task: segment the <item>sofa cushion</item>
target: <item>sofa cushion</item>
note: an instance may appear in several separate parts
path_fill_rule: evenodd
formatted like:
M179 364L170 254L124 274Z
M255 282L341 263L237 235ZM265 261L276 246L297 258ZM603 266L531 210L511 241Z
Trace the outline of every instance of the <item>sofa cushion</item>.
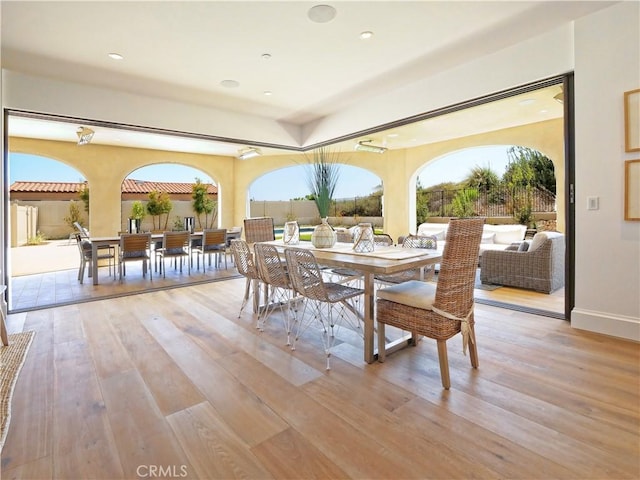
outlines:
M537 249L548 239L559 237L563 235L562 233L549 231L545 231L543 232L539 232L535 234L529 246L529 252L534 251Z
M434 223L426 222L418 225L417 235L424 236L435 236L437 240L441 241L445 240L446 234L448 228L448 224L444 223Z
M481 243L484 244L490 244L495 243L494 241L495 237L495 233L483 233L481 239Z
M483 233L495 233L494 243L508 245L514 242L521 242L524 238L526 231L526 226L517 224L494 225L484 224Z

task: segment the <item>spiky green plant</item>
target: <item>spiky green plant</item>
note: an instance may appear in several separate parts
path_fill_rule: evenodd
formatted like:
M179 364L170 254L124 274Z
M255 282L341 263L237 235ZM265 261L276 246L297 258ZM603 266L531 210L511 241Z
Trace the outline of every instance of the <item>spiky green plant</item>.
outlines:
M307 181L321 218L325 218L329 216L329 212L339 177L340 169L337 152L332 152L328 147L322 147L314 150L310 156L306 156L309 167Z

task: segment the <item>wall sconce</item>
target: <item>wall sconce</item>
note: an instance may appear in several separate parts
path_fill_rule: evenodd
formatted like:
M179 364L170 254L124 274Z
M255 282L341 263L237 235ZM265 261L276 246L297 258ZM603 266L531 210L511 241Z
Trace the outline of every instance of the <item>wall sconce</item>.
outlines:
M244 160L256 157L262 155L261 151L259 149L252 147L251 147L240 150L238 155L237 158L241 160Z
M77 130L77 134L79 139L77 145L82 146L82 145L86 145L90 143L95 133L93 130L87 127L79 127Z
M387 148L379 146L371 145L372 140L365 140L359 142L355 145L354 149L358 151L364 151L373 153L377 153L381 154L386 152Z

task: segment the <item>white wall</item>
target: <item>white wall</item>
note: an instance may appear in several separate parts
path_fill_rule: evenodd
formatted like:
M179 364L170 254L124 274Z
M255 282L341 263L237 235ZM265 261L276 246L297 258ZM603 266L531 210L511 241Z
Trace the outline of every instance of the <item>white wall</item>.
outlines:
M572 320L574 327L632 339L640 342L640 222L627 222L623 221L624 160L640 158L639 154L624 153L623 92L640 88L640 2L624 2L579 20L575 23L576 182L576 300ZM599 210L587 211L587 198L591 196L599 197Z

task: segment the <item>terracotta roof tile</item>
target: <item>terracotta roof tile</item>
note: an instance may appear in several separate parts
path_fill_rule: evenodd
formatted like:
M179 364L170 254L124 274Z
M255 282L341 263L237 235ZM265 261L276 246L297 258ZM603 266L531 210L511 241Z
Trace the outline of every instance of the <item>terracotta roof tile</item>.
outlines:
M172 194L190 194L192 191L192 183L167 182L160 182L129 179L125 179L122 185L122 193L148 193L155 190ZM73 193L78 192L87 184L84 182L39 182L17 181L10 186L10 192L37 192L60 193ZM208 194L217 194L217 186L209 184Z

